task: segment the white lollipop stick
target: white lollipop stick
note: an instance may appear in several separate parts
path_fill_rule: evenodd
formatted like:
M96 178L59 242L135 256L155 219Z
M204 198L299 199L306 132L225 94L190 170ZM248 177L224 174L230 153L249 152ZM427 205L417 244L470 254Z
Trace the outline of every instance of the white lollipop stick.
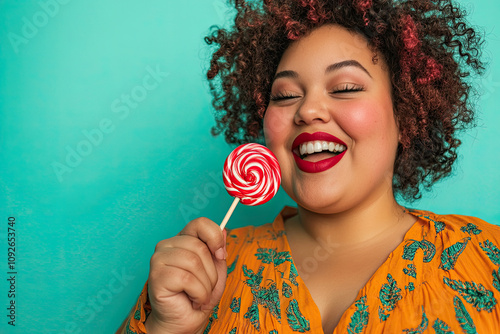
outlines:
M232 203L221 224L220 225L221 230L223 230L225 227L228 221L235 209L240 200L240 199L236 197Z

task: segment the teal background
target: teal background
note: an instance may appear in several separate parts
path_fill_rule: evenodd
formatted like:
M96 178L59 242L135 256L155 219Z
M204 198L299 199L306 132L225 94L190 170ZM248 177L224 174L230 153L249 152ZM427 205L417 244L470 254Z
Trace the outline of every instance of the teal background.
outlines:
M0 333L113 333L134 304L148 274L149 261L156 243L177 233L187 221L201 215L220 222L232 201L221 185L222 163L231 149L222 139L211 137L209 130L213 123L209 94L204 73L208 63L208 51L202 40L211 25L223 23L227 14L222 0L205 1L59 0L26 1L0 0L0 255ZM496 224L500 223L499 131L500 64L493 55L500 53L499 1L461 1L472 11L471 22L482 26L487 34L486 55L491 58L489 72L477 82L484 94L478 103L479 117L478 127L462 137L464 142L453 176L440 183L420 201L410 206L445 213L474 215ZM16 328L7 325L7 218L16 217ZM257 207L238 206L229 223L230 227L269 222L290 199L280 190L280 194L267 204ZM70 152L80 149L80 159ZM127 106L126 95L134 96ZM155 82L149 72L157 72ZM56 172L64 163L67 167Z

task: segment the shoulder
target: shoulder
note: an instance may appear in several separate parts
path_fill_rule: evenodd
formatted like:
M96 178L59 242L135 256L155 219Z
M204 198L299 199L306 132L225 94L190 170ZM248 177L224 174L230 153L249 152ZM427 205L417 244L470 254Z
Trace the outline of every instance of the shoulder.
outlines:
M419 287L423 291L419 296L430 296L422 302L431 306L440 305L444 308L427 307L429 319L438 316L442 320L455 327L462 326L464 317L473 325L481 326L473 332L482 332L481 328L490 328L490 332L498 332L498 325L500 317L500 307L497 302L500 298L500 227L494 224L488 223L476 217L451 214L436 214L428 211L416 210L410 210L409 213L419 218L412 236L413 240L408 240L404 250L403 260L414 259L412 265L415 270L412 277L408 276L409 269L403 269L405 279L415 281L415 287ZM441 312L449 307L452 312ZM420 256L417 261L417 251Z
M500 263L500 226L488 223L481 219L471 216L448 214L444 215L420 210L413 210L409 212L419 218L419 222L421 227L420 236L432 250L432 254L436 253L436 263L439 264L439 268L448 271L454 269L454 272L459 272L464 278L476 274L469 268L480 268L489 272L492 270L497 270Z
M410 213L415 216L426 220L434 226L437 233L441 229L449 233L457 234L463 234L472 237L476 237L480 239L493 239L500 242L500 226L495 224L489 223L477 217L454 214L437 214L429 211L421 210L409 210Z
M264 238L268 235L274 233L273 228L273 223L268 223L258 226L247 226L228 230L227 239L228 243L233 242L238 242L242 240L246 240L247 241L255 239L255 238L260 239Z
M268 243L271 241L276 241L284 236L284 230L276 229L275 223L268 223L258 226L249 226L238 228L228 231L227 237L226 241L228 250L230 249L237 251L243 248L253 247Z

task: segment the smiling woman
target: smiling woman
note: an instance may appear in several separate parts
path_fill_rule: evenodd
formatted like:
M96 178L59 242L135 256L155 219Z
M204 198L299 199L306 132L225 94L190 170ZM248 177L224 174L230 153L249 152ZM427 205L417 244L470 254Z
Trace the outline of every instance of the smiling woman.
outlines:
M366 202L373 202L384 197L393 202L392 183L393 166L400 136L393 111L391 82L386 65L381 58L376 64L368 44L354 43L355 34L337 25L323 25L289 46L283 55L277 69L277 78L272 83L270 99L264 118L264 123L276 124L274 118L279 117L288 127L282 126L277 132L271 127L266 127L265 135L266 143L278 158L283 172L282 186L294 201L316 212L328 212L333 204L346 208ZM313 154L303 159L293 153L293 147L302 144L313 146L324 140L329 140L333 144L342 146L347 149L335 157ZM293 76L280 76L280 73L293 73ZM280 95L288 94L286 98L276 99Z
M480 58L481 38L465 22L463 12L450 1L347 1L236 1L237 14L234 28L216 30L205 41L217 45L208 73L217 113L214 134L223 133L229 143L264 140L280 164L283 190L297 203L297 208L284 208L272 224L221 232L217 224L205 218L194 219L175 237L160 242L152 258L149 279L123 330L128 333L400 333L448 332L487 333L500 332L500 228L474 217L436 214L428 211L407 209L396 201L395 193L414 200L420 197L420 186L428 187L450 173L460 141L456 132L473 121L472 96L474 92L466 78L473 72L481 73L484 68Z

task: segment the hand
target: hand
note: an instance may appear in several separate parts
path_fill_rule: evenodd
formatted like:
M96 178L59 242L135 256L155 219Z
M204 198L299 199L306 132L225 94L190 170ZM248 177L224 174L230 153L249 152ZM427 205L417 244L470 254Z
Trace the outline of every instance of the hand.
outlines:
M148 281L148 290L152 311L145 324L148 333L190 334L203 332L205 325L212 310L220 300L225 287L227 273L226 256L226 230L222 231L217 224L206 218L198 218L188 223L182 231L176 236L162 241L158 243L150 262L150 271Z

